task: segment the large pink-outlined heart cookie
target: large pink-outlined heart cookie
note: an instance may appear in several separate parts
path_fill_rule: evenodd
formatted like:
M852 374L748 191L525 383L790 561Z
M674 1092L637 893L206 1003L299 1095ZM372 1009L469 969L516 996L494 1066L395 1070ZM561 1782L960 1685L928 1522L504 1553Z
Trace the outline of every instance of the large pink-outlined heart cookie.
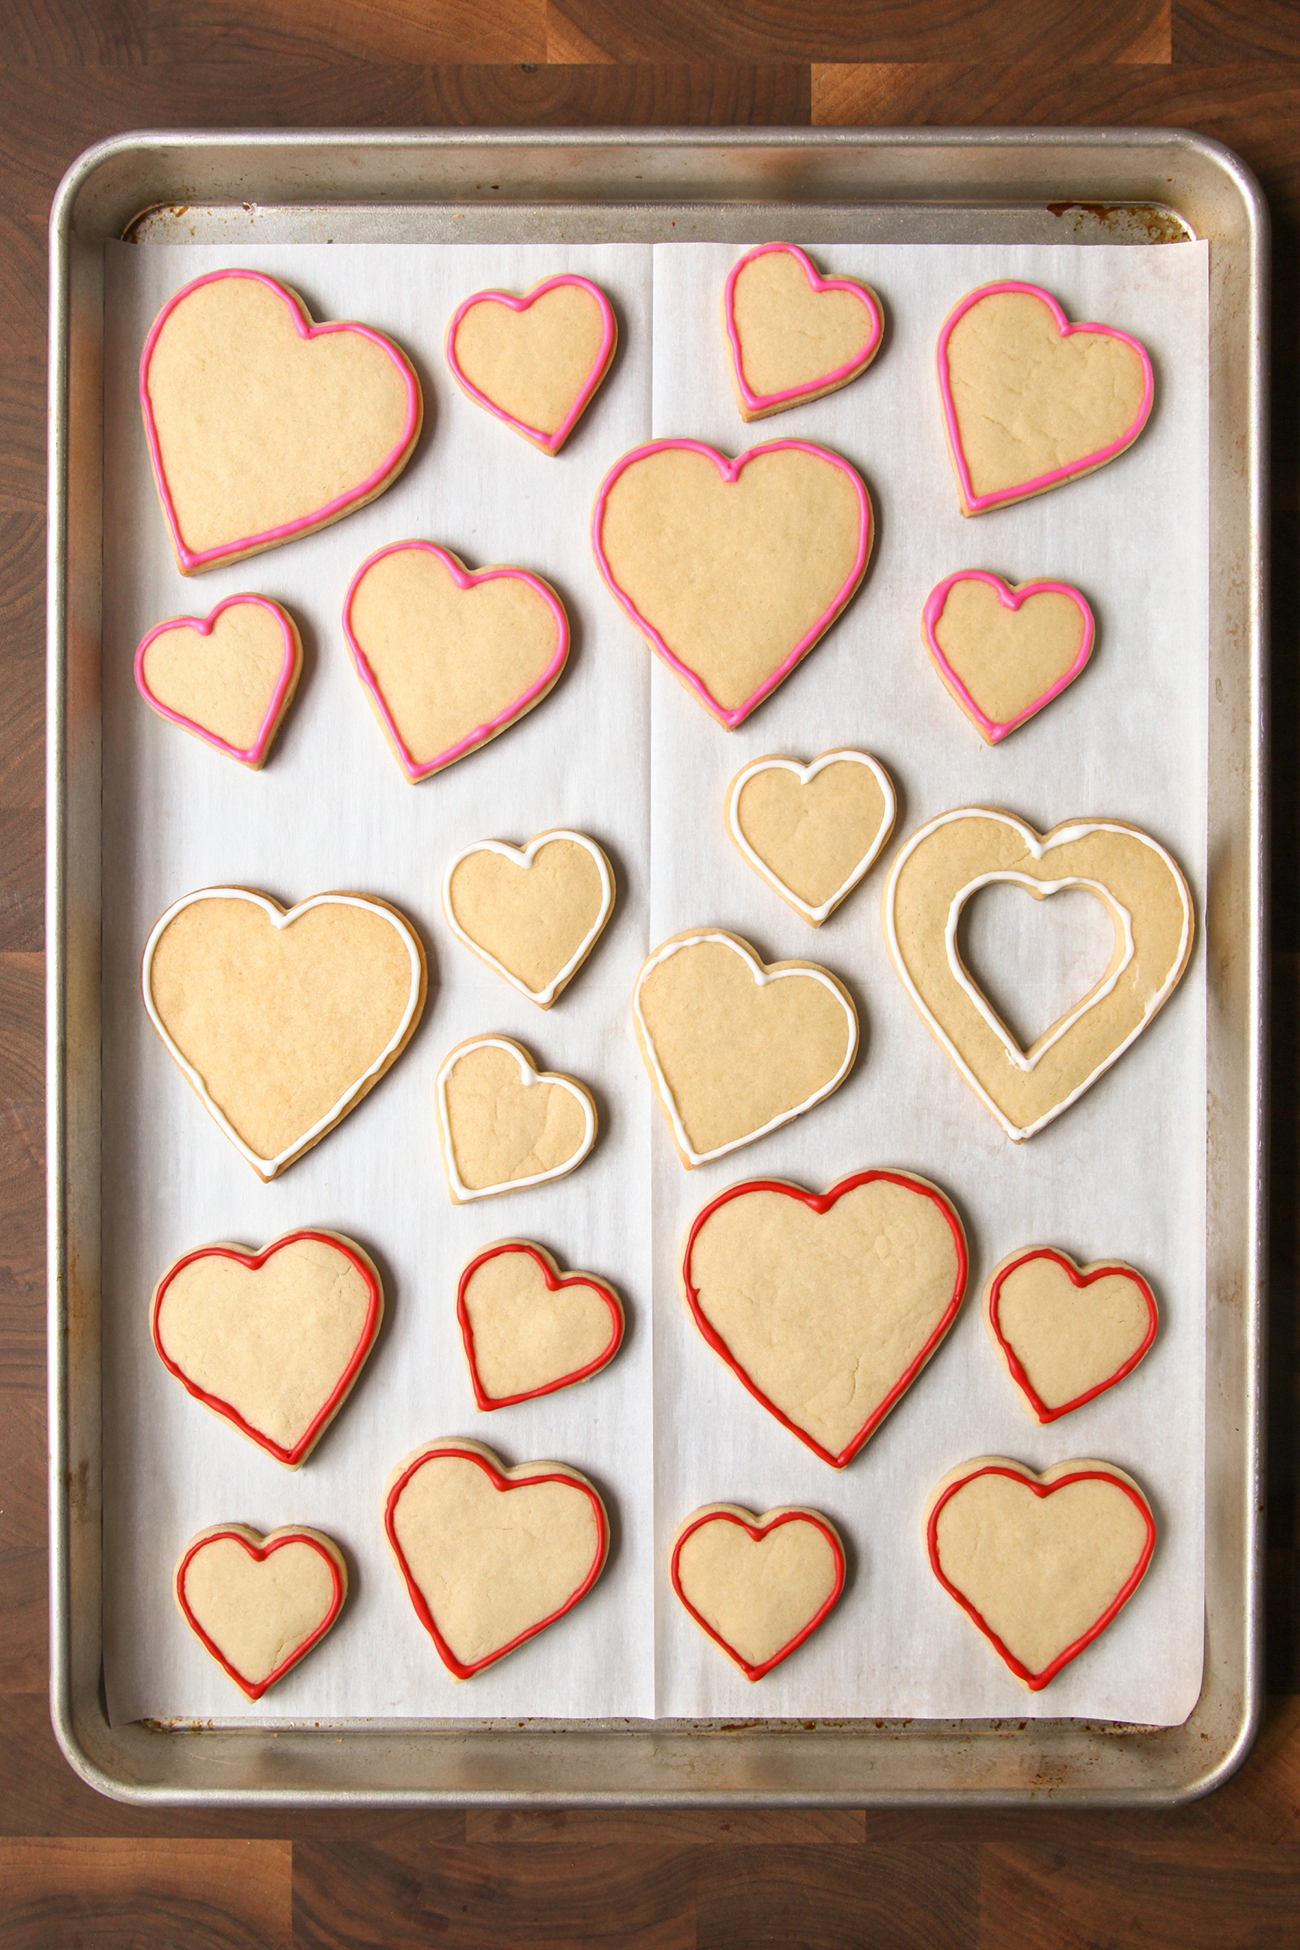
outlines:
M822 397L850 383L870 365L881 345L883 324L879 301L871 287L848 277L823 277L802 248L784 243L766 243L745 253L731 269L723 290L722 312L733 382L742 419L748 423Z
M546 277L521 296L497 289L476 292L458 306L448 325L444 350L450 371L465 394L549 456L558 454L604 380L617 346L617 322L607 296L592 280L572 273Z
M293 619L277 602L247 592L224 599L206 617L178 616L157 625L138 645L134 667L136 683L145 701L157 714L253 770L262 767L296 690L302 666L302 643Z
M483 1412L542 1396L591 1378L609 1364L621 1346L625 1324L621 1300L608 1283L585 1271L562 1274L551 1253L529 1241L509 1238L482 1249L463 1269L457 1289L457 1318L476 1403Z
M1000 1261L985 1284L983 1322L999 1359L1016 1387L1029 1416L1045 1425L1087 1404L1130 1374L1150 1349L1158 1329L1158 1307L1149 1282L1134 1267L1119 1261L1097 1262L1081 1267L1067 1254L1049 1246L1017 1250Z
M162 308L147 337L140 365L140 399L153 470L178 567L184 576L263 551L326 526L378 497L404 469L419 437L424 409L419 383L407 359L391 341L371 327L344 320L314 324L297 293L267 275L241 268L206 273L177 291Z
M780 440L750 449L732 460L700 441L668 438L634 448L615 463L598 489L592 517L592 545L599 571L621 606L658 655L727 730L736 727L782 682L841 614L862 581L873 544L872 508L865 485L848 461L808 441Z
M183 1617L212 1657L250 1700L255 1702L305 1657L334 1624L349 1589L346 1562L337 1545L323 1533L303 1527L283 1527L263 1536L246 1525L230 1523L211 1526L190 1540L177 1566L172 1590Z
M670 1560L670 1579L675 1593L691 1618L751 1682L759 1680L799 1648L820 1626L844 1590L846 1567L843 1546L835 1527L816 1511L797 1506L774 1509L759 1516L740 1506L718 1503L698 1508L678 1529Z
M963 514L976 514L1047 492L1116 459L1138 438L1150 415L1154 397L1153 366L1143 344L1119 328L1093 323L1070 323L1056 299L1043 288L1018 280L1001 280L973 289L953 308L941 328L937 349L937 374L945 430Z
M1081 673L1091 656L1096 631L1091 607L1079 589L1055 580L1032 580L1012 586L988 571L966 570L948 576L931 592L922 614L926 647L944 684L988 744L997 744L1056 698Z

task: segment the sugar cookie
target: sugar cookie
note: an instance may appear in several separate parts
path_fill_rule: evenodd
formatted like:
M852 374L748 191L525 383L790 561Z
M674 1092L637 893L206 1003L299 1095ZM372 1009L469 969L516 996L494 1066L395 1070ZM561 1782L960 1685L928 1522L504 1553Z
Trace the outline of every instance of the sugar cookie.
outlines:
M262 766L295 693L302 667L302 642L295 622L280 605L254 594L241 594L224 599L206 618L179 616L155 626L138 645L134 666L136 683L145 701L159 715L253 770Z
M860 375L876 356L884 332L879 301L871 287L848 277L822 277L804 251L790 244L768 243L747 251L730 271L723 290L723 321L734 387L742 419L751 422L836 391Z
M1158 1328L1158 1311L1152 1288L1140 1273L1123 1262L1097 1262L1081 1268L1065 1253L1053 1247L1030 1247L1009 1254L995 1268L984 1288L983 1316L988 1336L1032 1419L1045 1425L1089 1402L1131 1373L1152 1345Z
M176 1568L173 1590L181 1614L212 1657L251 1701L257 1701L314 1647L334 1623L348 1593L347 1565L338 1546L321 1532L303 1527L284 1527L263 1535L242 1524L218 1524L198 1533L187 1546Z
M804 765L784 755L770 754L752 761L733 778L727 792L727 824L730 837L748 864L811 925L819 927L868 872L893 831L897 799L887 771L867 753L839 747Z
M845 1555L836 1528L818 1512L800 1507L781 1507L758 1516L740 1506L719 1502L701 1507L685 1520L676 1535L669 1564L673 1590L690 1616L751 1682L759 1680L803 1644L820 1625L839 1598L845 1582Z
M930 593L922 617L926 646L944 684L988 744L996 744L1052 701L1082 672L1093 650L1095 626L1091 609L1081 591L1062 582L1035 580L1011 586L989 572L970 570L948 576Z
M554 1003L590 953L610 917L614 901L614 878L608 859L595 841L572 829L548 829L520 848L492 839L462 848L448 864L442 883L442 910L458 939L518 991L546 1010Z
M610 1284L588 1273L563 1273L547 1250L529 1241L513 1239L496 1242L477 1254L463 1269L457 1290L457 1317L477 1406L486 1411L543 1395L587 1379L602 1370L620 1349L624 1331L624 1313L619 1297Z
M552 1181L577 1168L590 1152L597 1134L597 1109L586 1087L569 1075L538 1071L525 1047L510 1038L488 1036L467 1039L448 1052L436 1076L436 1102L441 1147L451 1198L457 1204Z
M464 393L549 456L559 452L604 379L616 350L618 335L614 312L604 292L586 277L563 273L540 281L522 296L495 289L476 293L459 304L448 325L444 349L449 369Z

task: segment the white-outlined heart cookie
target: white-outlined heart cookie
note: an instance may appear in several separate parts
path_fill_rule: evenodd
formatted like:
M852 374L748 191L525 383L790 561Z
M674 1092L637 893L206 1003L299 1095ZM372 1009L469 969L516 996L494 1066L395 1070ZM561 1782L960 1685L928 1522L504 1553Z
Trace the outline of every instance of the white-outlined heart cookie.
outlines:
M1055 699L1083 670L1093 651L1096 624L1083 592L1062 582L1038 579L1011 586L986 570L966 570L947 576L932 592L923 610L923 632L927 649L944 684L988 744L996 744Z
M1158 1309L1150 1284L1135 1268L1121 1261L1102 1261L1080 1267L1068 1254L1049 1246L1018 1249L998 1263L985 1285L982 1312L987 1333L1029 1416L1044 1425L1089 1403L1131 1373L1151 1347L1158 1329Z
M609 1364L622 1344L625 1317L619 1296L607 1282L585 1272L564 1273L547 1250L524 1239L507 1239L484 1248L463 1269L457 1289L457 1318L477 1407L484 1412L541 1396L591 1378Z
M1128 823L1108 820L1068 820L1041 836L1025 822L1005 811L974 806L937 815L905 842L891 865L882 902L882 924L891 959L915 1008L959 1072L1015 1143L1032 1136L1078 1099L1129 1047L1172 993L1187 966L1194 940L1194 911L1186 879L1161 844ZM964 905L981 887L1000 882L1019 886L1036 899L1069 888L1084 888L1103 903L1115 927L1115 949L1102 979L1026 1050L1021 1048L971 978L960 957L958 931Z
M607 296L590 278L563 273L542 280L522 295L494 289L474 293L457 307L449 323L443 347L449 368L464 394L549 456L558 454L606 376L617 346L617 321Z
M435 1090L440 1143L450 1196L458 1204L553 1181L576 1169L590 1152L597 1135L597 1110L588 1090L576 1079L564 1073L539 1071L528 1052L519 1042L498 1035L468 1038L448 1052L437 1073Z
M670 1580L676 1595L692 1619L751 1682L759 1680L801 1646L821 1624L839 1598L845 1583L845 1555L837 1530L821 1513L800 1506L783 1506L758 1516L741 1506L717 1502L697 1509L677 1530L670 1560Z
M137 686L146 702L160 716L255 771L262 766L295 693L302 668L302 642L295 622L279 604L252 593L228 596L205 617L177 616L155 626L138 645L134 667Z
M597 843L575 830L559 828L537 834L521 849L497 840L476 841L453 856L442 879L442 904L447 921L459 940L498 974L543 1009L549 1009L587 958L611 916L614 902L614 878L608 859Z
M880 348L884 328L878 297L871 287L850 277L823 277L806 253L794 245L770 242L747 251L733 267L723 288L722 313L734 388L742 420L750 422L824 396L850 383L866 369Z
M358 1104L402 1052L419 1022L428 989L424 947L406 918L382 900L348 893L320 893L286 910L265 894L239 887L214 887L191 892L171 905L155 925L144 950L141 977L144 1005L163 1043L220 1129L264 1181L270 1181L317 1142Z
M257 1701L320 1641L336 1620L347 1595L348 1577L344 1555L330 1538L315 1529L287 1526L263 1535L240 1523L214 1524L191 1539L176 1568L172 1590L182 1616L208 1652L251 1701Z
M722 929L692 929L670 937L643 964L633 992L633 1016L639 1047L683 1164L689 1169L766 1135L822 1101L843 1082L852 1067L859 1040L857 1009L838 978L818 964L798 960L764 964L747 941Z
M896 814L896 796L888 773L874 758L853 748L836 748L805 765L783 754L769 754L750 762L732 780L727 792L726 813L729 836L748 864L811 925L820 926L869 871L892 833Z

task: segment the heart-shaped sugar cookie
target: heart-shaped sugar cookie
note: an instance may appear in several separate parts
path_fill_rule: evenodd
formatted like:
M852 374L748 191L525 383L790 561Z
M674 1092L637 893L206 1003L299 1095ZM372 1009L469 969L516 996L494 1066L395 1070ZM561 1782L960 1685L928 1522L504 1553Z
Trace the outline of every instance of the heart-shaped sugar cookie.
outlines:
M134 666L137 685L145 700L159 715L254 770L262 766L296 689L302 666L302 642L292 618L278 604L250 593L225 598L206 618L179 616L154 627L138 645Z
M340 1550L324 1533L300 1527L285 1527L263 1535L242 1524L219 1524L199 1533L186 1547L175 1572L174 1595L184 1618L209 1653L252 1702L258 1700L318 1643L335 1621L347 1595L347 1566Z
M154 1290L150 1327L158 1356L189 1392L290 1469L304 1462L350 1392L378 1334L383 1315L383 1290L378 1271L361 1248L336 1233L299 1229L253 1255L226 1244L203 1247L173 1263Z
M1053 295L1032 284L1005 279L967 293L946 319L938 340L937 371L946 434L964 515L975 514L1040 494L1098 468L1125 451L1143 431L1154 400L1150 357L1138 340L1117 328L1091 323L1070 324Z
M1158 1310L1150 1284L1133 1268L1121 1262L1099 1262L1080 1268L1068 1255L1053 1247L1021 1249L1003 1259L991 1274L984 1291L983 1316L989 1337L1032 1418L1045 1425L1089 1402L1129 1374L1152 1346L1158 1327Z
M712 1503L692 1513L675 1536L669 1573L675 1593L696 1624L725 1652L749 1681L759 1680L792 1653L817 1629L838 1599L845 1583L845 1552L835 1527L813 1510L787 1506L758 1516L739 1506Z
M732 781L727 793L727 822L730 837L748 863L810 924L819 927L871 868L893 829L897 800L887 772L868 754L843 747L826 753L806 766L784 755L768 755L750 762Z
M450 318L444 352L451 372L464 393L548 455L558 454L606 375L617 345L617 324L609 300L596 284L584 277L566 274L543 279L522 296L499 290L480 291L463 301Z
M1091 608L1080 591L1060 582L1037 580L1011 586L985 571L963 571L945 578L929 596L922 616L926 645L943 682L988 744L996 744L1059 695L1081 673L1092 652L1095 630Z
M613 874L603 850L586 835L567 829L553 829L535 836L522 850L500 841L479 841L456 854L447 866L442 889L443 910L456 937L520 992L546 1010L557 999L590 952L611 915L614 898Z
M162 1041L220 1128L264 1181L270 1181L312 1146L361 1101L405 1047L423 1012L427 983L425 955L417 934L400 913L380 900L344 893L319 894L286 911L270 898L246 888L201 889L176 901L157 922L144 949L141 978L144 1004Z
M864 575L873 540L871 505L865 486L850 464L826 449L791 439L753 448L733 461L696 440L658 440L631 451L616 462L600 486L593 511L592 544L599 570L620 604L659 656L725 728L735 728L793 669L844 610Z
M819 1196L775 1179L744 1180L710 1202L696 1217L684 1241L679 1270L680 1292L697 1329L755 1399L824 1461L839 1469L848 1464L916 1378L952 1325L964 1296L968 1263L964 1230L954 1209L937 1187L904 1171L870 1170L850 1175Z
M858 1018L851 996L829 971L811 962L788 961L765 965L743 938L717 929L684 931L659 946L640 969L632 998L637 1042L686 1169L755 1140L819 1103L839 1086L851 1070L858 1044Z
M413 369L395 345L368 326L336 321L314 326L296 293L259 272L231 269L207 273L183 287L164 305L147 338L140 367L140 399L155 478L179 568L186 575L251 555L325 526L375 498L401 473L414 449L422 423L422 396Z
M557 1462L528 1463L507 1470L493 1451L473 1441L452 1439L424 1445L400 1463L385 1486L384 1532L415 1610L453 1679L464 1680L508 1654L570 1611L591 1588L604 1565L609 1539L608 1517L595 1487L577 1471Z
M437 1074L436 1099L441 1145L451 1199L457 1204L552 1181L577 1168L591 1150L597 1134L597 1113L591 1096L579 1081L562 1073L538 1072L526 1048L509 1038L489 1036L468 1039L449 1051Z
M772 242L747 251L730 271L723 292L723 319L734 385L742 418L748 423L821 397L849 383L869 366L880 346L883 329L879 300L869 286L845 277L823 278L805 252L793 245Z
M525 1240L504 1240L487 1247L465 1266L458 1285L457 1316L477 1406L486 1411L550 1393L593 1376L611 1361L622 1343L625 1316L618 1296L608 1284L585 1272L562 1275L556 1262L546 1250Z
M1194 938L1194 912L1186 880L1166 849L1136 828L1118 821L1066 821L1041 836L1012 814L989 808L965 808L938 815L915 833L895 856L884 891L882 921L889 954L912 1002L959 1072L1015 1143L1034 1135L1076 1100L1135 1040L1173 991L1187 966ZM1067 888L1082 887L1104 903L1115 927L1115 947L1107 972L1079 1001L1024 1051L969 976L957 946L962 908L974 893L993 882L1012 883L1039 899Z
M364 562L348 587L342 621L356 671L380 726L408 780L417 784L500 734L540 702L556 684L567 658L570 638L566 612L554 590L539 577L516 567L494 566L471 573L453 552L419 540L382 548Z
M930 1497L924 1517L929 1562L940 1583L994 1647L1018 1680L1032 1691L1040 1690L1107 1628L1140 1583L1154 1550L1156 1531L1149 1505L1136 1481L1114 1465L1085 1458L1060 1463L1039 1475L1004 1456L974 1458L945 1476Z

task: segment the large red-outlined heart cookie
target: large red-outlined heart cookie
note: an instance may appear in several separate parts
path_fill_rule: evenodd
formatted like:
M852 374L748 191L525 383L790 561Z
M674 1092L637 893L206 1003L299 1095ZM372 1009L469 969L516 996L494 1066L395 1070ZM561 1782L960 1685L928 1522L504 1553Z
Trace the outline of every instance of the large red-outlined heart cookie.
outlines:
M188 1543L175 1572L174 1595L184 1618L209 1653L252 1702L258 1700L318 1643L335 1621L347 1595L348 1580L345 1560L337 1545L320 1531L286 1526L263 1536L242 1524L218 1524L199 1533Z
M685 1520L675 1536L669 1572L674 1591L692 1619L751 1682L759 1680L803 1644L821 1624L841 1594L845 1579L845 1555L836 1529L815 1510L787 1506L757 1516L740 1506L719 1503L701 1507Z
M594 282L577 274L561 274L544 279L522 295L495 289L477 292L459 304L449 323L444 347L449 369L466 396L489 411L549 456L558 454L605 377L617 346L617 325L610 301Z
M619 1350L624 1332L624 1313L617 1293L605 1282L583 1271L561 1274L556 1260L543 1248L523 1239L507 1239L486 1247L465 1266L457 1288L457 1317L477 1406L486 1411L543 1395L590 1378L604 1368Z
M1044 1425L1084 1405L1129 1375L1151 1347L1158 1329L1158 1310L1151 1286L1137 1270L1122 1262L1098 1262L1080 1268L1069 1255L1053 1247L1032 1247L1009 1254L994 1268L983 1293L983 1317L989 1337L1031 1417Z

